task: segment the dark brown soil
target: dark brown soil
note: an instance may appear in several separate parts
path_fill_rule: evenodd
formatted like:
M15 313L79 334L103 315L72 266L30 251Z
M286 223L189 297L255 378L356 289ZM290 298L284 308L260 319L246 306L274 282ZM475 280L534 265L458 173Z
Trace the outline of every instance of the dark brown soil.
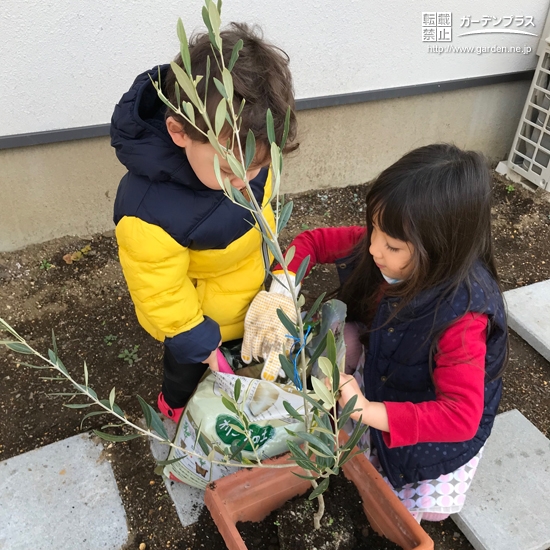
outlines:
M325 494L325 502L326 508L321 527L317 532L313 527L313 514L317 508L317 500L307 501L307 495L288 502L280 509L275 511L260 523L238 523L237 527L248 548L256 550L289 550L319 548L335 548L359 550L398 550L402 548L384 537L380 536L373 530L365 516L362 506L362 500L353 483L348 481L342 474L333 478ZM349 545L341 540L342 533L349 533L353 542ZM336 541L340 542L340 546L336 546Z
M61 357L74 376L83 379L83 361L88 365L91 386L103 397L115 386L117 402L134 421L142 417L136 393L154 406L160 386L162 345L150 338L137 323L117 258L115 241L112 232L85 239L66 237L10 253L0 254L0 315L42 353L51 347L51 330L55 330ZM103 417L93 417L80 424L87 411L63 408L66 398L50 396L54 393L70 389L65 383L40 380L45 371L35 371L21 365L22 357L1 348L0 353L0 410L3 420L0 424L0 461L107 423ZM225 548L215 529L205 518L194 526L182 528L163 483L153 472L155 466L147 442L140 439L109 446L106 453L113 465L132 535L128 548L138 548L142 542L150 549ZM509 182L495 178L494 236L504 290L550 279L550 195L531 193L517 186L511 191ZM505 390L501 411L518 408L545 436L550 436L550 365L516 335L512 335L510 365L504 377ZM365 185L306 193L294 197L296 207L284 241L305 229L324 226L363 224ZM440 550L472 549L450 518L444 522L423 524ZM337 281L332 266L317 266L305 283L304 291L310 302L321 292L335 288ZM68 265L62 257L87 247L91 249L78 260ZM136 359L132 364L118 356L125 351L127 359Z

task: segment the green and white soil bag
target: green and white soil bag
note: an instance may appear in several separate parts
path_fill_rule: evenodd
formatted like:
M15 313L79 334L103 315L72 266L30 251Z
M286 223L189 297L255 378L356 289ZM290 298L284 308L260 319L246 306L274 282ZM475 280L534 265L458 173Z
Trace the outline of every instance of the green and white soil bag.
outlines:
M232 460L230 465L217 464L212 461L224 461L224 450L231 456L231 442L243 443L245 436L232 428L231 424L242 425L238 417L223 405L221 390L233 397L235 383L238 378L242 382L239 402L250 423L250 431L260 460L278 455L288 450L286 442L292 437L286 432L285 426L296 432L304 431L304 424L290 417L283 405L284 400L288 402L299 412L303 412L303 399L292 384L285 385L234 375L215 372L208 375L199 385L187 405L179 423L174 443L180 447L198 453L200 457L190 455L181 450L172 448L168 460L183 458L164 467L164 475L170 479L180 481L199 488L204 489L208 483L236 471L242 467L242 462ZM242 457L251 460L256 460L256 456L248 443L242 452Z

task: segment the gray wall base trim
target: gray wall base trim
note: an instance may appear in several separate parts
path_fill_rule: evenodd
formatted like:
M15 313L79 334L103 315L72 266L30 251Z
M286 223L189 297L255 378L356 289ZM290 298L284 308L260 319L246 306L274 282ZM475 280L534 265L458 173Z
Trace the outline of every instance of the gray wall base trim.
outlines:
M527 80L532 80L535 70L524 71L433 83L415 85L352 93L300 99L296 100L297 110L305 110L375 101L388 99L464 89L481 86ZM108 136L110 124L97 125L32 133L12 135L0 137L0 150L21 147Z
M381 100L421 95L440 92L451 91L489 85L519 81L532 80L535 72L534 70L518 72L440 82L399 87L368 91L296 100L298 110L303 110Z
M0 137L0 150L6 149L47 144L68 141L108 136L109 132L110 124L102 124L98 125L80 127L24 134L12 135Z

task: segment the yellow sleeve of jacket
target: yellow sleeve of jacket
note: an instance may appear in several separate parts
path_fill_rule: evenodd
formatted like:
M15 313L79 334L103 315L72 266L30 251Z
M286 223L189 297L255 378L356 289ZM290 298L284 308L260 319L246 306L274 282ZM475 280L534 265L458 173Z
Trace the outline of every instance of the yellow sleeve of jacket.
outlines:
M116 226L116 233L121 264L140 324L155 338L165 342L179 363L193 363L202 361L217 347L220 340L219 326L211 319L203 315L195 287L188 275L189 258L189 250L179 244L160 227L143 221L135 217L123 217Z

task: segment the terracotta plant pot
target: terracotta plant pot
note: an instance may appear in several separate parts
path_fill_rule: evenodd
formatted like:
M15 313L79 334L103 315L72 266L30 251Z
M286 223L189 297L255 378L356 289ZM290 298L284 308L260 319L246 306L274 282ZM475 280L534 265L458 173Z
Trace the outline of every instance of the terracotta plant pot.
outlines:
M293 497L304 494L311 486L310 482L296 476L291 472L304 473L302 469L295 465L287 468L266 468L244 469L214 482L207 487L205 494L205 503L229 550L248 550L236 527L237 522L260 521ZM415 520L363 454L359 454L343 466L345 476L355 484L361 496L365 513L372 527L379 533L400 546L405 550L433 550L434 546L433 541ZM288 454L265 463L282 464L291 462Z

